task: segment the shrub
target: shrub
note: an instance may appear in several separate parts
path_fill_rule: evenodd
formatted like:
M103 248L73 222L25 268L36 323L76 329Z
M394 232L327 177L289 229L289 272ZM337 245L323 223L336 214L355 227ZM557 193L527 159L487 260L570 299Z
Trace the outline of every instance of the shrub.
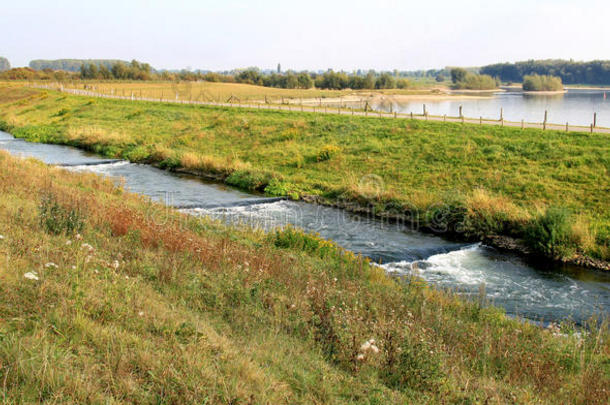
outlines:
M64 116L70 113L70 109L66 108L62 108L54 115L58 117Z
M331 159L335 156L340 152L340 148L334 145L325 145L320 151L317 156L317 161L321 162L322 161L327 161Z
M269 174L262 172L255 172L247 170L236 170L226 179L226 183L240 188L252 191L264 191L267 186L271 181L271 177Z
M539 75L535 74L533 75L528 75L524 76L523 84L522 87L524 91L559 91L563 90L563 84L561 78L559 77L547 75Z
M331 253L337 253L343 250L333 243L323 239L315 235L308 234L299 229L296 229L288 225L287 227L277 230L269 236L276 247L287 249L294 249L301 250L308 253L315 253L321 257L325 257Z
M574 251L576 245L569 219L569 214L566 209L556 208L549 208L544 214L533 220L527 228L525 238L527 244L535 251L554 258L562 258L570 256Z
M498 86L497 80L488 75L484 75L472 74L468 73L464 79L457 82L453 85L454 90L455 89L484 90L489 90L494 89Z
M81 231L84 226L84 219L82 213L76 208L68 208L61 205L54 194L50 193L45 193L41 199L39 210L39 221L44 230L48 233L57 235L64 234L70 234Z
M137 146L124 153L124 157L130 161L135 162L144 162L150 160L150 152L148 147L142 146Z
M290 196L291 199L298 199L298 193L294 191L294 185L277 179L273 178L268 185L264 189L265 193L275 196Z
M444 374L441 368L441 362L439 356L431 350L432 346L423 341L419 341L416 339L406 339L400 347L400 353L394 363L387 366L382 375L385 382L389 387L402 390L411 389L421 391L434 389L440 385L444 378Z

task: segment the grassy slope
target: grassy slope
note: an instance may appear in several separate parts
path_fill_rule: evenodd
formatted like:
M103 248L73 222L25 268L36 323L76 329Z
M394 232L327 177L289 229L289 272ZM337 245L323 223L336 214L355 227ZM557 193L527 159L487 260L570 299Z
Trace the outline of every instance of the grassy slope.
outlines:
M375 205L377 210L402 212L406 206L417 211L422 225L461 232L475 237L499 234L523 237L531 227L545 233L543 214L548 207L562 207L571 211L571 217L555 227L561 237L538 248L548 254L560 257L571 257L576 250L607 261L610 256L610 211L608 202L610 151L610 137L605 134L569 133L484 126L300 113L247 110L94 99L6 87L0 90L0 102L5 102L0 110L0 117L15 135L29 140L73 144L112 156L159 163L167 167L215 173L232 184L248 188L266 189L275 194L315 194L331 200L345 199Z
M446 293L432 291L418 281L400 282L388 278L381 270L324 241L290 230L270 235L228 228L201 219L189 218L113 187L110 182L90 174L75 174L33 161L21 161L0 152L0 377L4 401L8 403L349 403L463 402L468 403L608 403L610 335L602 328L580 339L574 335L556 336L550 331L505 318L499 310L468 303ZM372 337L380 352L367 351L362 361L360 345ZM38 281L23 277L35 271Z
M431 84L414 81L413 88L403 89L368 90L356 91L349 89L342 90L310 89L284 89L236 83L190 82L179 82L153 81L149 82L135 81L95 81L78 81L64 84L64 87L80 89L93 88L100 93L130 96L133 92L134 96L158 99L173 100L177 95L179 100L221 101L225 103L232 95L242 101L254 100L259 101L263 100L267 97L268 102L279 103L284 98L323 98L344 96L356 94L369 94L373 92L377 94L428 94L432 93ZM40 84L49 84L48 80ZM440 83L434 83L437 88Z

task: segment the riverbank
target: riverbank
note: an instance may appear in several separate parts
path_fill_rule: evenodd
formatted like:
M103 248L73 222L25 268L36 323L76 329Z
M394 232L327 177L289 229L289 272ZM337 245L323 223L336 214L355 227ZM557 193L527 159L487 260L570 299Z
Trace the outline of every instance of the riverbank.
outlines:
M212 175L234 186L297 198L312 196L335 204L342 201L374 209L376 216L399 214L415 222L418 227L472 240L503 236L520 239L529 238L528 246L539 255L550 256L563 261L579 260L587 257L608 262L608 212L604 194L603 159L608 147L603 135L576 134L567 136L556 131L540 131L470 125L359 117L321 116L316 114L145 103L87 98L28 90L21 101L15 102L15 92L7 89L2 95L14 101L3 112L3 119L11 123L13 133L28 140L69 144L114 157L156 164L164 168ZM561 237L549 244L534 237L546 221L561 231ZM578 149L588 165L580 165L571 154ZM570 179L580 179L578 188L568 186Z
M11 402L241 403L392 403L457 401L576 403L607 403L609 335L606 326L579 333L567 323L547 329L510 319L484 301L467 302L447 292L432 290L416 279L391 279L380 269L326 241L289 229L267 235L181 214L114 187L111 182L92 174L78 174L30 160L20 160L0 151L0 264L0 322L0 379L5 382L4 399Z

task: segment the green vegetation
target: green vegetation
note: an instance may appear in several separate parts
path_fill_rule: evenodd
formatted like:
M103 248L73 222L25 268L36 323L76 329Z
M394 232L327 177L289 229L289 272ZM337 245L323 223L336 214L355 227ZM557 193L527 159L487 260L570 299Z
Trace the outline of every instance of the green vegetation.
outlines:
M523 82L525 76L534 74L558 76L564 83L569 84L610 85L610 61L602 61L580 62L561 60L530 60L524 62L496 64L482 67L480 72L499 78L504 82Z
M10 69L11 67L9 62L8 59L4 58L5 57L0 57L0 72L2 72Z
M553 76L529 75L525 75L522 86L524 91L563 91L563 86L561 78Z
M462 68L451 68L452 89L482 90L488 90L495 89L499 86L497 80L488 75L482 75L469 72Z
M0 378L4 403L219 404L256 404L551 403L608 404L610 335L605 324L578 335L569 324L546 329L506 318L499 309L428 288L420 280L389 279L382 270L326 241L289 229L268 234L231 228L208 220L188 217L129 193L92 174L76 174L31 160L19 160L0 151ZM46 100L71 106L71 116L85 118L90 112L82 109L84 100L49 94ZM185 109L139 105L147 112L177 118ZM210 110L209 124L223 130L221 110ZM131 113L129 106L100 101L87 106L119 106ZM45 136L55 136L49 128Z
M527 240L533 249L557 258L570 259L583 255L606 260L610 259L610 211L608 204L610 142L607 134L571 133L506 127L316 114L138 102L81 97L16 87L0 88L2 128L27 140L75 145L108 156L158 164L163 167L210 175L242 188L296 196L313 195L324 201L353 203L374 209L377 214L402 215L425 228L458 234L462 238L475 239L495 235L506 235ZM545 233L531 230L539 226L547 228L547 211L567 210L560 237L539 240L542 246L529 236ZM372 175L379 176L381 187L372 187L362 179Z

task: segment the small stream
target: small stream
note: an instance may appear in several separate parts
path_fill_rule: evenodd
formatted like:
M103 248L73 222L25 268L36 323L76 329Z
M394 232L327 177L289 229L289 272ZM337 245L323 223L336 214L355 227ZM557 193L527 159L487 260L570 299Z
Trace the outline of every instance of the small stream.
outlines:
M14 138L9 134L0 132L0 148L18 156L36 158L46 163L66 166L67 170L92 172L122 181L126 189L142 194L196 216L207 216L231 223L269 229L290 224L332 240L347 249L371 258L391 274L408 275L414 272L432 285L453 290L466 296L478 297L480 286L484 283L487 298L496 305L503 307L509 316L518 316L537 321L559 321L570 318L579 324L594 314L607 316L610 308L610 274L571 267L558 269L533 266L517 256L500 252L481 244L468 244L449 241L439 237L411 230L403 225L355 215L340 209L299 202L267 198L189 176L175 174L149 166L105 159L71 147L31 143Z

